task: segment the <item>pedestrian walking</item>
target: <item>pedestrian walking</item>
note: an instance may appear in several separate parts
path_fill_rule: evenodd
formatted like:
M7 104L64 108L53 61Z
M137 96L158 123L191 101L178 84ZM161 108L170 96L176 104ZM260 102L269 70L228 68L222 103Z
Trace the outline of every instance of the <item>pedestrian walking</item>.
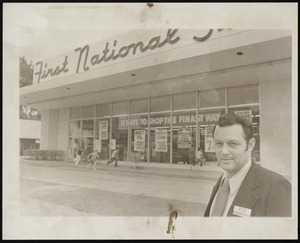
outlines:
M204 165L205 159L203 152L201 147L199 147L197 152L196 153L196 160L193 164L191 168L191 170L193 166L198 165L201 167Z
M119 154L119 149L117 148L118 149L114 150L111 156L111 161L110 159L107 163L107 165L115 161L115 167L119 166L117 165Z
M84 150L84 149L85 148L81 147L77 150L76 155L76 159L75 157L74 161L76 165L80 162L82 154Z
M86 167L89 168L90 168L91 165L93 165L93 170L97 171L96 170L96 164L98 159L99 161L99 153L98 151L94 151L87 156L87 160L90 162L88 166Z

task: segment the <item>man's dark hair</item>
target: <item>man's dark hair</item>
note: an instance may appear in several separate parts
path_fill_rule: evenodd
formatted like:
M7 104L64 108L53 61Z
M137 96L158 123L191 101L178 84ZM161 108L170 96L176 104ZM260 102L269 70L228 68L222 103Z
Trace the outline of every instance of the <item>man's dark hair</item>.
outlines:
M218 121L213 128L213 135L214 137L214 132L217 125L220 127L224 127L229 126L236 124L240 124L242 126L247 144L252 137L253 139L253 129L252 122L248 119L233 112L228 112L222 115L221 115Z

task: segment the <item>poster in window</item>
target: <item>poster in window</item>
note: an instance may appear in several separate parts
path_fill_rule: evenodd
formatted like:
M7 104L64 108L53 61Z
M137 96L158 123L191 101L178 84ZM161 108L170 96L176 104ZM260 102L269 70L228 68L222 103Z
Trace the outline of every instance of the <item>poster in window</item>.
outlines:
M111 150L115 150L116 148L116 139L111 139L110 142L110 146Z
M213 128L211 127L206 127L205 130L205 152L215 152L214 148L213 137Z
M139 151L144 152L145 150L145 130L135 130L134 133L134 151Z
M155 130L155 151L158 152L167 152L167 130Z
M108 121L99 121L99 136L100 140L104 140L108 139Z
M178 148L191 148L192 146L192 130L189 128L179 128L178 133Z
M235 113L248 119L252 122L252 110L241 110L237 111L234 111Z
M95 139L94 142L94 151L102 152L101 151L101 140L99 140Z

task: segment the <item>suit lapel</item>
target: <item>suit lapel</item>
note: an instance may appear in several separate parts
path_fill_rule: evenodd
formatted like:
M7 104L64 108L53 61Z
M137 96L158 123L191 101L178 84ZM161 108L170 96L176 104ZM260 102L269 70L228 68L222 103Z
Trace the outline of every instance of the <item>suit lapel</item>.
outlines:
M252 209L252 208L256 202L258 197L256 195L253 191L253 189L259 186L260 182L260 167L254 163L253 162L245 178L240 187L232 204L228 212L227 216L236 216L233 214L234 206L238 206L243 208Z
M218 179L218 180L216 184L213 188L211 196L208 204L204 214L205 217L209 217L209 215L212 203L215 196L217 192L221 182L222 176Z

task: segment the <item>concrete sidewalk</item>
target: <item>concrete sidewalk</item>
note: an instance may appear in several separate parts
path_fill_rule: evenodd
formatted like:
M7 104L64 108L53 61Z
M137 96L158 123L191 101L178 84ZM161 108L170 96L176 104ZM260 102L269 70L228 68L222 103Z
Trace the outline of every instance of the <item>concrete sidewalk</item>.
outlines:
M117 171L127 173L134 173L154 175L161 176L178 177L191 178L210 180L216 180L222 173L222 169L214 162L207 163L201 167L197 165L192 167L191 165L183 164L172 164L152 163L142 162L120 161L118 163L118 167L114 167L114 163L107 165L106 163L107 161L102 160L97 162L96 169L98 170ZM25 157L21 157L21 161L44 166L54 166L61 167L59 166L74 168L80 168L87 169L88 162L81 162L76 166L73 161L59 161L37 160L33 160ZM90 167L89 170L93 170Z

